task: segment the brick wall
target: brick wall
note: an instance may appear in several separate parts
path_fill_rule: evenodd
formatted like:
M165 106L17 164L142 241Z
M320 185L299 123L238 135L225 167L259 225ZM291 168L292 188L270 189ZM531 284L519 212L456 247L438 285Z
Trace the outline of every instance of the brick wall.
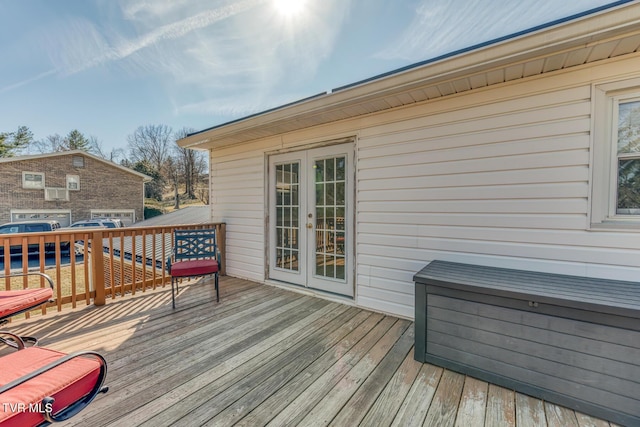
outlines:
M144 191L143 178L88 156L84 156L84 168L73 167L73 157L80 155L76 153L67 155L41 157L0 163L0 223L10 222L10 209L20 209L47 210L54 209L71 210L72 222L90 218L90 210L95 209L115 210L135 209L136 220L143 220L143 201ZM22 171L37 172L45 172L45 187L66 188L66 174L80 176L80 191L69 191L69 201L44 201L44 190L22 189Z

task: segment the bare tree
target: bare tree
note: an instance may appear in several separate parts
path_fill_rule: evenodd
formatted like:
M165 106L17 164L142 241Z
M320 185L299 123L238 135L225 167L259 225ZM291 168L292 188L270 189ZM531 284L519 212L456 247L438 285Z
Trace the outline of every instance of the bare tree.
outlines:
M180 209L179 186L179 179L180 175L179 166L175 160L170 156L165 163L164 167L164 171L169 180L172 184L174 189L174 209Z
M185 195L190 199L196 199L196 189L201 177L207 170L207 157L205 152L195 150L181 147L176 144L175 149L176 156L180 167L180 171L185 183ZM194 129L184 128L175 133L175 139L176 141L187 136L190 133L194 132Z
M64 137L58 134L53 134L48 136L41 140L35 142L34 147L38 152L43 153L50 153L63 151L65 146L64 141Z
M120 148L105 149L103 144L98 138L94 136L88 137L90 149L89 147L89 151L104 159L108 160L114 163L119 163L123 160L125 160L125 153L124 149Z
M65 136L62 136L58 134L53 134L46 137L43 140L35 141L33 145L36 151L42 153L50 153L74 150L83 150L91 153L91 140L79 131L74 129Z
M167 159L170 155L173 139L172 129L165 125L147 125L138 127L133 134L129 135L127 139L130 153L130 157L133 162L137 162L142 161L150 163L156 170L161 171Z

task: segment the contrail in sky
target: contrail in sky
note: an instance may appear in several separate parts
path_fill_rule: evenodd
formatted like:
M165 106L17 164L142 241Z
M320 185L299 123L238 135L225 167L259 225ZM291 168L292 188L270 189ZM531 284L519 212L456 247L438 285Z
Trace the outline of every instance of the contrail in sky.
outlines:
M180 38L196 30L207 27L213 24L250 9L266 0L244 0L216 9L205 11L191 17L159 27L133 40L114 48L109 49L101 54L77 65L64 68L55 68L25 80L0 88L0 93L4 93L52 75L59 74L71 75L108 62L124 59L139 51L160 41Z

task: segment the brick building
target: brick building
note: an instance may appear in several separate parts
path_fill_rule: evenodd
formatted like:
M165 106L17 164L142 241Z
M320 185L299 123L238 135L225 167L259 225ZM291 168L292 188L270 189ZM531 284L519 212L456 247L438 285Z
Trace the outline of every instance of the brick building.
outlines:
M48 219L58 220L64 227L75 221L102 216L119 217L128 225L143 219L144 193L144 183L152 179L143 174L82 151L71 151L0 159L0 223L29 220Z

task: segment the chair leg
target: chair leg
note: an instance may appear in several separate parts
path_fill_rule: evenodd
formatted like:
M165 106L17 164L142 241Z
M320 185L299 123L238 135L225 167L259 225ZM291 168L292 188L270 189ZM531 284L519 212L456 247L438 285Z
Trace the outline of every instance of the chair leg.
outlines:
M217 302L219 302L219 276L217 272L215 275L215 288L216 292Z
M174 282L175 280L172 276L171 280L171 284L172 300L172 306L174 310L175 308L175 299Z

